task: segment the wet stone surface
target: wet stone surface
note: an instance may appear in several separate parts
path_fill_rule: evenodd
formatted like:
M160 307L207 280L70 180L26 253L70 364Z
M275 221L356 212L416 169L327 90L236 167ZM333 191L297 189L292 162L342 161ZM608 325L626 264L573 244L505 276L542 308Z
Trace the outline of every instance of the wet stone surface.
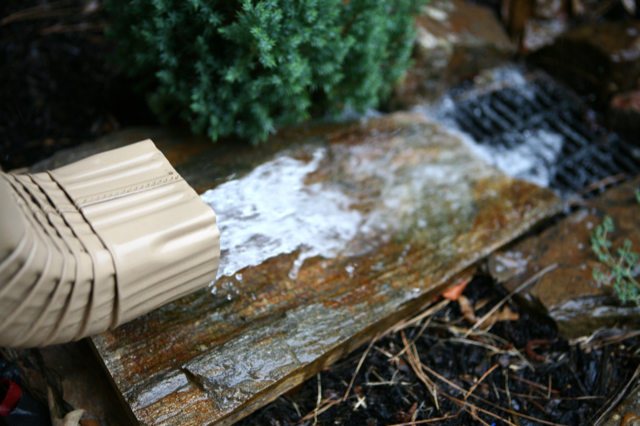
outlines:
M637 83L640 76L640 22L626 20L585 25L565 33L552 45L541 50L531 57L534 63L541 66L551 74L560 78L582 94L590 95L605 108L614 94L631 90L637 87Z
M577 211L541 233L539 237L533 237L491 255L488 264L493 276L500 281L505 281L504 286L510 290L515 289L534 273L557 262L558 267L543 276L521 293L523 300L529 307L547 314L556 322L560 334L566 337L576 337L589 334L598 328L614 326L637 318L640 310L632 305L622 306L612 292L612 288L594 281L593 268L606 272L591 249L590 234L606 215L612 217L616 230L610 235L613 248L621 247L625 239L629 239L636 251L640 243L640 230L637 219L640 208L635 199L634 190L640 187L640 178L636 178L599 196Z
M92 340L126 402L142 425L231 424L296 385L427 302L467 268L561 208L561 202L551 191L507 177L478 158L457 138L420 115L398 114L381 118L340 124L299 127L280 133L267 145L252 149L236 144L182 143L179 136L132 130L123 139L153 138L182 174L218 212L222 253L219 278L212 286L169 304ZM114 137L105 143L110 146L120 143Z
M524 29L522 42L523 50L527 53L532 53L546 46L553 44L556 38L560 37L564 32L568 30L569 26L567 20L557 19L553 20L533 19L529 19L526 23Z
M415 43L414 56L415 63L394 93L394 102L404 108L434 100L451 86L473 77L484 69L495 67L508 61L515 52L515 47L511 42L492 11L484 7L460 0L434 0L425 5L417 19L417 39Z
M636 90L616 95L611 100L607 114L607 120L610 127L615 131L627 137L628 139L637 141L640 134L640 90Z

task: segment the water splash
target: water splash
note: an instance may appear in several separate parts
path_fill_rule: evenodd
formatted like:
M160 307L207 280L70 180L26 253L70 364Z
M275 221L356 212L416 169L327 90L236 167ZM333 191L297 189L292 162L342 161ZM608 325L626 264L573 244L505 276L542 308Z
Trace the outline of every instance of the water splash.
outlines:
M506 131L501 137L506 141L512 141L508 146L492 144L477 140L471 135L463 131L454 118L456 114L457 103L451 95L446 95L432 105L424 105L413 108L419 112L447 127L464 141L476 155L510 176L527 181L543 187L548 187L555 173L555 165L565 142L565 135L546 129L538 128L523 131L515 130ZM531 100L535 98L535 86L527 80L519 68L512 66L508 66L490 70L475 78L476 88L464 96L465 101L472 100L492 90L509 87L525 98Z
M201 198L215 210L221 235L221 258L218 276L231 276L247 266L255 266L275 256L301 250L290 274L294 278L305 259L316 256L333 257L355 236L362 218L360 212L349 209L353 201L343 193L331 188L324 188L321 183L306 185L303 180L310 173L316 170L326 154L326 149L319 148L313 152L311 161L306 162L285 156L281 156L259 166L246 176L225 183L202 194Z
M498 172L476 157L464 144L435 124L424 124L390 137L372 129L364 144L334 143L329 147L301 146L312 160L304 161L282 155L259 166L246 176L229 181L202 195L202 199L215 209L221 234L221 257L218 275L231 277L246 267L256 266L273 257L299 251L288 274L294 280L306 260L313 257L360 256L404 233L442 247L446 244L441 235L447 229L460 223L473 223L474 181L495 176ZM220 296L234 297L233 289L219 281L211 287Z
M495 146L474 143L470 144L475 153L489 163L511 176L534 183L543 187L548 187L555 173L554 165L566 138L563 135L543 129L523 132L524 143L509 148L502 146Z

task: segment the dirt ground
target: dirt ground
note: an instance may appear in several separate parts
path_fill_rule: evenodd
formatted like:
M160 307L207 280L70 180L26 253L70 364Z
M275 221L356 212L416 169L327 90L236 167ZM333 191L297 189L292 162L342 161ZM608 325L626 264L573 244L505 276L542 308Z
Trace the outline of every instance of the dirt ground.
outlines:
M107 17L99 2L66 0L52 2L33 0L6 0L0 3L0 165L5 171L24 167L49 156L57 150L91 140L126 125L154 123L154 119L148 110L143 97L132 90L132 83L126 79L121 71L112 67L107 60L114 46L103 34Z
M604 330L596 335L573 341L559 338L555 326L545 318L523 311L513 299L504 305L519 319L499 322L487 330L480 330L464 337L471 325L461 310L461 306L473 306L474 315L479 319L508 294L487 276L476 276L464 292L468 302L437 300L432 306L440 307L431 315L415 315L421 321L397 325L393 332L379 338L368 347L363 347L294 390L238 423L243 426L256 425L368 425L433 424L450 426L467 425L585 425L597 420L612 399L621 394L639 365L640 340L633 330ZM345 402L344 397L353 379L353 383Z

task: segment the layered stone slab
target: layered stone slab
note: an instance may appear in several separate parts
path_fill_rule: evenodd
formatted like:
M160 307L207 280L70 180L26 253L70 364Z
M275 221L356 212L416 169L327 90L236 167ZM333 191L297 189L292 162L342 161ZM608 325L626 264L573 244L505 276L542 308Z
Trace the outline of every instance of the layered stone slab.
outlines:
M110 332L93 337L95 347L136 419L144 425L227 425L259 408L429 301L468 268L542 219L559 211L563 205L551 191L506 176L474 156L462 141L420 115L397 114L389 116L333 125L310 125L281 132L267 144L253 149L237 143L182 142L182 136L130 132L124 139L153 138L182 176L203 193L202 197L215 208L221 233L221 259L218 280L209 287L156 310ZM124 143L113 139L106 144Z
M502 25L496 17L493 11L486 7L460 0L432 0L425 4L415 19L417 33L413 54L414 64L394 90L392 100L393 104L406 109L412 106L423 104L436 99L452 87L474 77L482 71L499 66L507 62L517 51L516 46L511 42Z
M605 265L600 264L591 247L590 236L597 225L602 223L606 215L613 219L615 231L609 235L612 246L611 252L614 256L627 238L632 242L633 251L639 252L640 242L640 228L637 218L640 211L634 192L640 185L640 176L634 179L610 190L588 202L585 206L535 237L530 238L492 254L488 263L492 274L499 280L505 281L504 286L510 290L517 288L531 275L553 264L559 265L522 292L523 302L549 316L555 321L561 334L569 338L585 336L602 327L610 327L638 318L640 309L631 304L622 306L613 294L613 288L596 281L593 276L593 269L609 274Z

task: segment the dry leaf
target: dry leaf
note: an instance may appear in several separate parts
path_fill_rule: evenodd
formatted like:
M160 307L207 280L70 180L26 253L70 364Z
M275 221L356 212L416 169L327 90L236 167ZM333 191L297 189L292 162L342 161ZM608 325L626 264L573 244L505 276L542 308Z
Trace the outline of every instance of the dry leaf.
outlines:
M470 281L472 277L469 277L464 279L460 282L454 286L445 291L442 295L445 298L452 301L457 301L460 296Z
M49 386L47 389L47 396L52 426L79 426L80 420L85 411L80 409L72 411L66 414L64 418L61 418L61 414L59 409L55 401L53 394Z
M471 303L466 296L460 294L458 301L461 311L464 316L469 322L474 323L478 320L475 314L475 311Z
M502 310L494 312L481 326L481 329L485 329L489 327L498 322L505 321L515 321L519 320L519 313L514 312L507 306L503 306Z

